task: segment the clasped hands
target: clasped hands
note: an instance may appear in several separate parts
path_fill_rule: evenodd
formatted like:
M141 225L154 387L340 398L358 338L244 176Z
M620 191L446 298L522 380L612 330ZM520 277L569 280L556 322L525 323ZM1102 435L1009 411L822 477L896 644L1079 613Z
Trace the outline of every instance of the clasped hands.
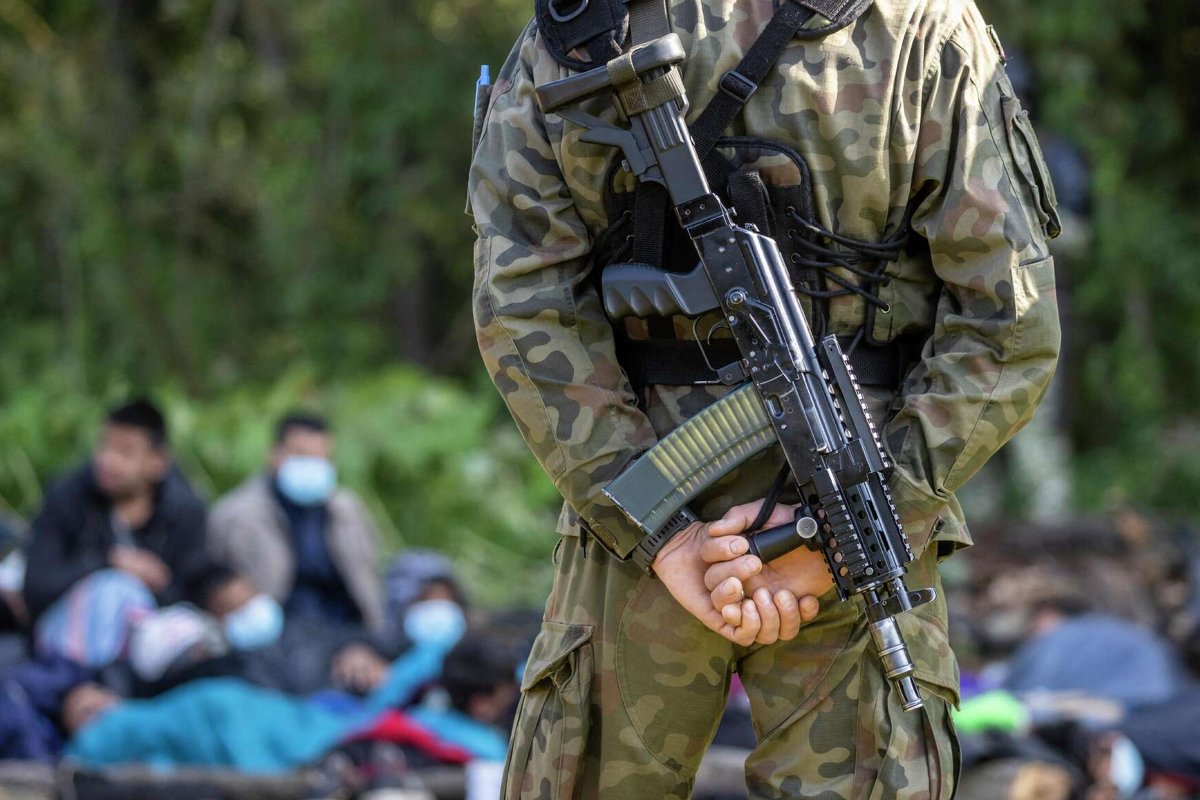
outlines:
M766 644L796 638L802 625L815 619L819 608L818 597L833 586L822 555L802 547L766 565L749 553L749 545L744 535L759 513L763 500L730 509L721 519L708 523L696 523L674 537L659 553L653 565L654 572L680 605L710 629L739 645ZM789 523L794 517L794 507L780 503L768 521L767 527Z

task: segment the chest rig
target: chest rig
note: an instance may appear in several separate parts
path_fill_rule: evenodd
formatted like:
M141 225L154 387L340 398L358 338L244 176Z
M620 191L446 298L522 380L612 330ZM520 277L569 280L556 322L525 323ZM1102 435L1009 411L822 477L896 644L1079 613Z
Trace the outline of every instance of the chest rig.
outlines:
M819 338L827 332L831 298L861 296L866 308L865 326L843 343L862 384L896 389L909 364L919 355L921 343L903 339L891 343L876 342L870 335L876 312L888 310L878 291L890 279L885 273L886 264L899 258L910 239L911 206L895 233L879 244L851 239L821 225L815 212L811 171L801 155L786 143L759 137L725 135L793 39L817 40L854 23L875 0L778 0L774 15L736 67L722 75L717 94L688 127L711 188L736 211L740 224L750 223L776 241L790 268L794 289L811 299L812 327ZM552 57L567 68L585 70L609 62L633 47L671 33L666 0L537 0L537 26ZM639 181L635 191L619 192L612 190L623 163L617 158L605 179L605 203L610 226L594 242L592 276L598 284L605 269L614 265L642 264L676 273L690 272L696 265L695 248L673 215L663 185ZM620 320L614 320L618 359L639 396L647 385L721 384L716 367L740 357L732 339L712 335L721 326L710 327L702 347L678 337L676 318L647 317L635 337ZM794 185L777 186L766 183L752 165L763 157L786 161L800 177Z

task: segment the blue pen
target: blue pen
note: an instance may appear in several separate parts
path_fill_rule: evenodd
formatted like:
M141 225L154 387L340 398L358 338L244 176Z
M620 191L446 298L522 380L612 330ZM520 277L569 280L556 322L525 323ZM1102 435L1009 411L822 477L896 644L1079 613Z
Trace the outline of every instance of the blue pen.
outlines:
M490 66L486 65L481 65L480 72L480 76L476 84L475 98L472 113L476 113L479 103L481 93L485 88L490 86Z

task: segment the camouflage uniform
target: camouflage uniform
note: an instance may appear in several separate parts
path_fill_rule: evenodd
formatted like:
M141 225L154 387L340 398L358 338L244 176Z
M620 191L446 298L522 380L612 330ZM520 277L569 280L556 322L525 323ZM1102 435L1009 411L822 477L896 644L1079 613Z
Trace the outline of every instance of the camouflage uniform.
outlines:
M722 386L650 387L639 402L615 358L613 333L589 276L591 247L608 224L604 193L633 188L628 180L604 187L614 151L579 141L580 128L537 110L533 88L565 76L531 24L497 77L471 173L471 206L476 226L474 310L481 353L522 434L565 498L555 584L526 672L506 777L506 798L687 798L699 762L721 715L731 674L738 671L750 697L759 743L746 768L751 798L937 798L951 795L955 755L947 705L957 700L958 670L946 633L946 607L941 600L901 617L928 706L925 714L900 713L872 652L858 605L823 597L820 616L791 642L742 648L709 631L679 607L660 584L626 561L640 534L600 492L639 453L726 390ZM870 405L897 468L890 484L917 556L909 586L938 586L937 561L971 542L954 492L1030 418L1054 371L1060 341L1047 236L1057 224L1052 190L1030 126L1003 71L1000 46L969 0L879 0L855 25L817 41L791 43L732 131L780 140L797 149L811 167L818 221L845 236L880 242L897 230L911 199L920 243L888 266L883 308L869 316L859 296L831 300L829 333L852 334L870 319L872 338L884 342L912 332L928 337L920 360L897 393L871 392ZM671 22L689 54L682 70L694 119L770 18L773 0L671 0ZM732 504L762 497L779 464L777 452L746 464L692 505L704 519L714 519ZM768 184L795 182L795 169L766 155L758 166ZM610 101L589 100L584 110L615 122ZM585 548L581 529L605 546Z

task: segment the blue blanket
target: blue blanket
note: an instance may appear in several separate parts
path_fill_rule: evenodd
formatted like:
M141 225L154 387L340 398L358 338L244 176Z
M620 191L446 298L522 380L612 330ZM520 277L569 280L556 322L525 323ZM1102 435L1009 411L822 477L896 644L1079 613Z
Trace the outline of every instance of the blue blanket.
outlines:
M128 763L141 763L160 768L182 765L225 767L256 774L277 774L308 764L369 725L384 711L410 701L417 690L439 675L446 647L419 644L394 663L387 683L363 701L340 709L259 688L237 679L215 679L188 684L154 699L122 702L82 729L69 743L65 754L91 767ZM423 711L413 717L434 734L481 757L503 758L504 740L495 732L453 712L427 713Z

